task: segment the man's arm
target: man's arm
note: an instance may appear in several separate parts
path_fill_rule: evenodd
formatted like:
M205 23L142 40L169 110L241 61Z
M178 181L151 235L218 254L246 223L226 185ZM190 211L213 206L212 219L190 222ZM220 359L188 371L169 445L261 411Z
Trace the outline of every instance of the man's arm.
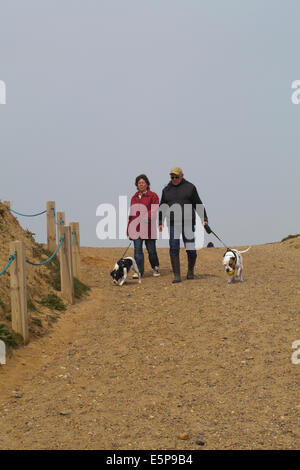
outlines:
M209 224L208 223L208 219L207 215L206 210L200 198L197 190L195 186L194 187L192 195L192 201L193 209L196 210L197 213L201 219L201 221L203 217L203 225ZM203 212L201 211L199 206L203 207Z

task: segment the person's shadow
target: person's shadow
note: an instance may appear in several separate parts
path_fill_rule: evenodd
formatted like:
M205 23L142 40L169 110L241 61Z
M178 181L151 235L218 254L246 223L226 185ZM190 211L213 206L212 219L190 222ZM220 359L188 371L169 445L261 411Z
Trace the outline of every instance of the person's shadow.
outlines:
M206 274L195 274L194 277L196 279L203 279L218 278L218 279L222 277L214 274L210 274L208 273Z

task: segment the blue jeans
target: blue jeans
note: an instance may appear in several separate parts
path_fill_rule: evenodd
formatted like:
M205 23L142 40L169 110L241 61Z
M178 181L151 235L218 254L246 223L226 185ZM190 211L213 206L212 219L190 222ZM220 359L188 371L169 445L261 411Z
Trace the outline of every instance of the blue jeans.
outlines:
M170 256L175 256L179 255L180 245L180 235L182 234L183 241L188 255L193 258L196 258L197 256L195 245L194 227L192 225L184 227L184 228L180 225L171 225L169 228L170 239L169 240L170 252Z
M149 260L150 263L153 270L156 266L159 266L159 262L156 250L156 240L154 239L135 239L134 241L133 239L134 245L134 257L135 259L140 272L142 275L144 272L144 262L143 245L144 240L145 242L146 248L148 252Z

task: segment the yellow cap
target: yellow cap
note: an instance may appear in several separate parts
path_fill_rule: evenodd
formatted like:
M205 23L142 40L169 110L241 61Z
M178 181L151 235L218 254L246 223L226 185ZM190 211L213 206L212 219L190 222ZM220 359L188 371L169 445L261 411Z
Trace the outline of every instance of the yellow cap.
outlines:
M181 175L183 173L181 168L179 167L173 167L170 172L170 176L172 174L178 175Z

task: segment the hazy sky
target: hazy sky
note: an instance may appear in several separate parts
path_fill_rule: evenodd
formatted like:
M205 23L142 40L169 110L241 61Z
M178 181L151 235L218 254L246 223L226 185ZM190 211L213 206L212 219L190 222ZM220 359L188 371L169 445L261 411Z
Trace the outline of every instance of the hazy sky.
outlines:
M292 82L300 78L299 56L300 30L300 0L0 0L0 79L7 84L7 103L0 106L0 150L1 154L0 199L12 201L12 208L25 213L33 213L44 209L47 200L55 200L57 209L66 211L67 221L80 221L82 246L106 246L96 236L96 207L102 203L117 204L119 195L131 196L135 191L134 180L139 173L146 173L151 181L151 189L159 194L168 180L171 166L182 166L186 179L195 184L206 207L211 227L229 246L275 242L290 234L299 233L300 105L291 104ZM36 233L38 241L46 241L46 217L19 220L23 226ZM212 236L206 240L216 242Z

